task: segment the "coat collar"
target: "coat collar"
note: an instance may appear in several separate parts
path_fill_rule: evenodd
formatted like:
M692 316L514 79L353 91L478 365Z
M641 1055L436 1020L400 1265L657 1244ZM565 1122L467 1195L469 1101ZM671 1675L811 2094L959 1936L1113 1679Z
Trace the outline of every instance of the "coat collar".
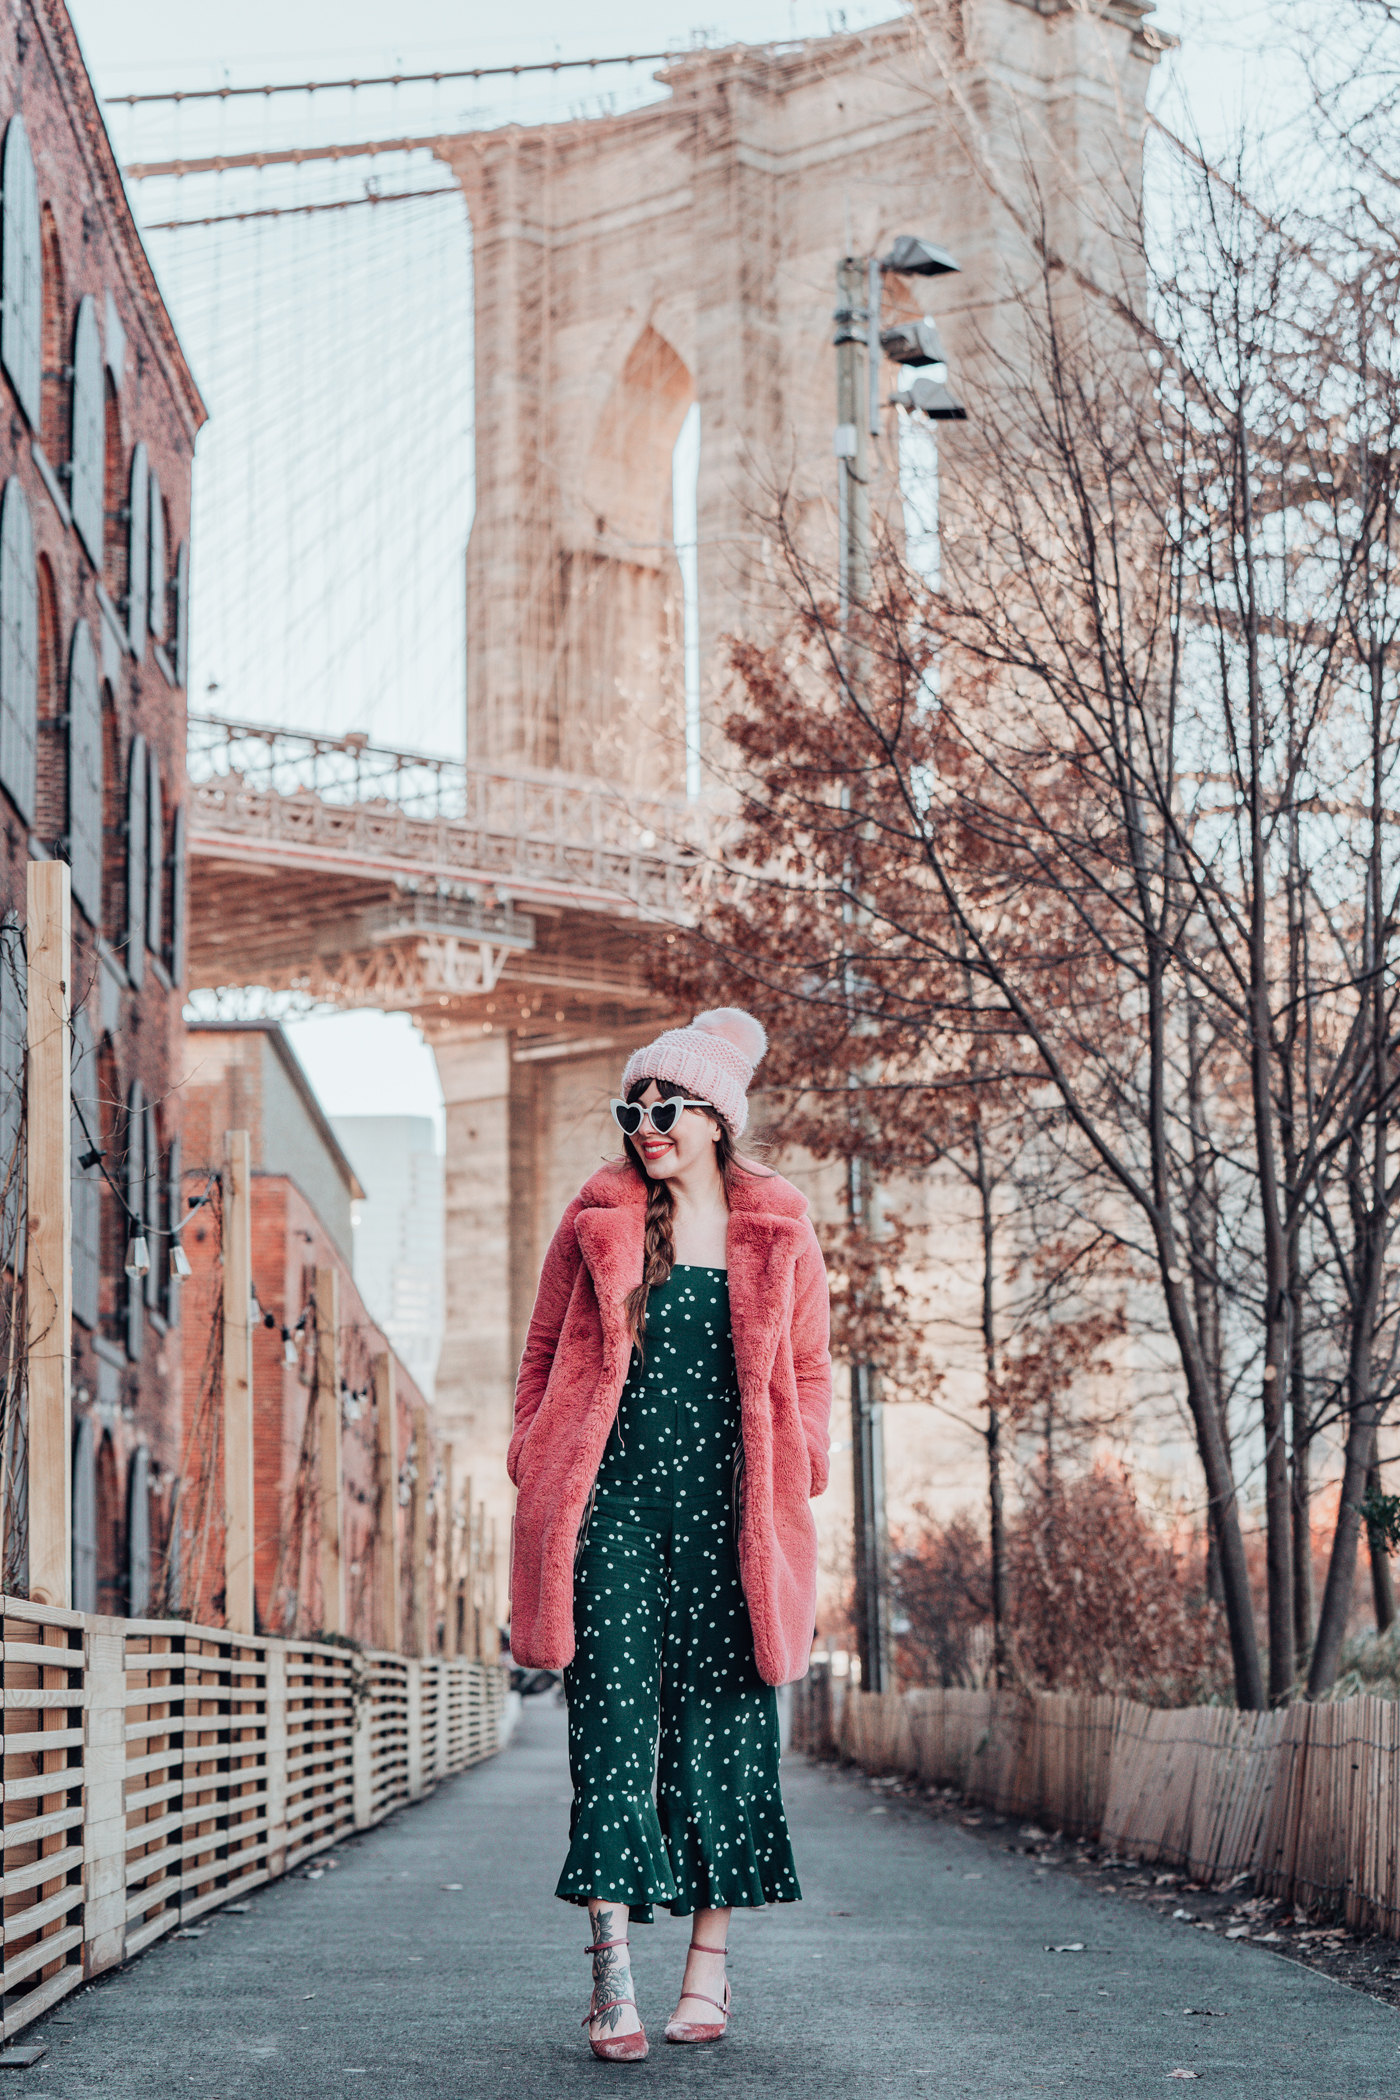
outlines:
M794 1185L775 1172L746 1161L749 1171L735 1175L729 1191L731 1218L742 1215L803 1220L808 1216L808 1200ZM628 1166L610 1163L591 1176L580 1192L579 1199L586 1210L631 1211L644 1218L646 1199L646 1183Z
M810 1234L807 1199L790 1182L766 1169L735 1176L730 1191L730 1220L727 1237L731 1309L738 1344L748 1310L779 1290L785 1273L790 1272ZM646 1184L629 1167L609 1165L593 1175L581 1191L575 1230L580 1251L588 1267L606 1329L622 1325L624 1300L641 1279L646 1198Z

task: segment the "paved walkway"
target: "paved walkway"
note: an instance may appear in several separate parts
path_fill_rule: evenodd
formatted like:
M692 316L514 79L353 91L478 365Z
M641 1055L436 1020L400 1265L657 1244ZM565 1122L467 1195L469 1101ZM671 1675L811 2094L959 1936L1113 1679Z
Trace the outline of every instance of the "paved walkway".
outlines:
M1173 2070L1197 2072L1204 2100L1400 2100L1400 2016L1288 1961L1150 1918L1055 1874L1034 1878L1030 1862L894 1802L881 1809L861 1781L790 1758L784 1776L805 1902L735 1920L730 1942L737 2013L730 2040L688 2051L659 2042L683 1958L686 1924L666 1918L635 1932L635 1969L643 2013L657 2040L645 2065L613 2068L591 2060L579 2024L588 1986L582 1917L551 1897L565 1842L568 1793L562 1712L534 1699L507 1753L341 1849L337 1868L258 1891L247 1914L211 1916L203 1938L163 1942L124 1971L71 1999L29 2033L51 2045L40 2067L0 2079L4 2090L62 2100L341 2100L553 2100L625 2086L632 2096L709 2092L770 2100L870 2100L926 2094L949 2100L1004 2100L1059 2091L1108 2100L1171 2092ZM1078 1941L1085 1952L1049 1954L1046 1945Z

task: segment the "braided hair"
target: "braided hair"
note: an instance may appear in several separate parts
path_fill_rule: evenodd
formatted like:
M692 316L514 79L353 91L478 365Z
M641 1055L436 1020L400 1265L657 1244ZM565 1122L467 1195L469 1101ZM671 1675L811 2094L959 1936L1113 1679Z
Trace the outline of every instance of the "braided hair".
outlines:
M664 1286L669 1281L675 1261L673 1234L674 1200L668 1180L650 1177L631 1138L623 1139L627 1162L648 1185L644 1229L642 1282L627 1295L625 1310L629 1332L639 1360L643 1357L646 1307L650 1289ZM715 1148L716 1161L728 1192L733 1173L740 1170L732 1135L723 1119L711 1108L720 1129ZM685 1098L686 1088L670 1080L642 1077L628 1090L627 1099L636 1103L654 1082L662 1098Z

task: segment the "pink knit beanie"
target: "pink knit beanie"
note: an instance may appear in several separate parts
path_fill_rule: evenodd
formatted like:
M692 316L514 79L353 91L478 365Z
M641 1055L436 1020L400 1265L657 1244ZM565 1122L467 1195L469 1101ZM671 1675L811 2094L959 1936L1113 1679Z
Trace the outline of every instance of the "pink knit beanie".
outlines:
M681 1086L690 1098L711 1104L736 1138L746 1126L748 1112L746 1094L756 1067L766 1053L767 1039L763 1027L752 1015L738 1008L723 1008L700 1013L688 1026L663 1032L652 1044L631 1054L623 1073L622 1090L624 1097L636 1081L644 1079L666 1080Z

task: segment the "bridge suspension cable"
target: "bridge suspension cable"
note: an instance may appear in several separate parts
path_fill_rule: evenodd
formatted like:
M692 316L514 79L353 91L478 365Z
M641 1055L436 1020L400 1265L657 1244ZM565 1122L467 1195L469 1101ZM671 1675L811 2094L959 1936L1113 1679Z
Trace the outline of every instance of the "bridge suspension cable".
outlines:
M225 85L217 88L124 94L105 98L108 105L134 106L205 100L225 101L236 98L413 85L512 77L541 73L556 74L563 71L677 61L695 55L695 48L587 57L381 76L243 86Z
M147 223L143 231L159 231L209 227L252 220L307 216L327 212L337 212L358 207L412 201L421 198L461 194L460 185L453 185L394 193L367 191L363 196L305 205L266 207L213 215Z

